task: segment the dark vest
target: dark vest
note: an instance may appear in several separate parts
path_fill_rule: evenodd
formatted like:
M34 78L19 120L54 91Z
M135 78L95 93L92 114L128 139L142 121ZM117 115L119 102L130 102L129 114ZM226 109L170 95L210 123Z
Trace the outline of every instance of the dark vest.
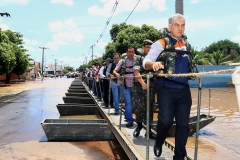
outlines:
M103 70L103 75L107 76L106 75L106 73L108 66L105 66Z
M113 74L113 72L116 67L116 65L114 61L111 66L110 73L111 74Z

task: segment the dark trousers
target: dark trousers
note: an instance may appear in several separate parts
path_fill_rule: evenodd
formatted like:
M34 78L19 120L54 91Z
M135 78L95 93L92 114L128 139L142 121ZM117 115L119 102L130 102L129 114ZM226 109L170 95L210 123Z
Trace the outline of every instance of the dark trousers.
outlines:
M99 99L102 99L102 92L101 94L102 90L102 86L101 88L102 82L101 84L100 79L97 83L96 81L96 94Z
M170 127L173 123L173 121L174 117L176 122L175 137L175 141L174 160L183 160L186 155L187 155L185 145L186 147L186 144L189 132L189 128L188 126L191 106L192 104L191 93L189 88L188 87L181 89L170 88L162 86L157 86L158 105L159 109L158 118L157 130L156 145L160 147L162 146L165 140Z
M105 80L104 78L103 83L103 99L106 107L108 107L109 101L109 82L110 84L109 80ZM113 97L111 89L110 90L110 104L113 104Z
M92 80L88 80L88 85L90 90L92 90Z

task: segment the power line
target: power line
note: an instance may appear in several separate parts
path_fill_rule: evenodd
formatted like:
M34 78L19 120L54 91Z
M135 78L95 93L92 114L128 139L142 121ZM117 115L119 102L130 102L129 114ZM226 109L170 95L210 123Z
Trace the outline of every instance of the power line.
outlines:
M126 22L133 12L139 3L141 1L139 0L129 15L124 22L125 24Z
M140 1L141 0L139 0L134 7L124 22L125 24L126 22L131 15L134 11L138 5ZM109 42L110 43L111 43L116 39L117 35ZM118 34L122 29L120 27L120 31L119 29ZM101 52L105 49L104 47L104 49L99 52Z
M100 39L101 39L107 28L107 27L109 24L116 9L119 2L119 0L116 0L115 4L114 5L110 15L103 30L101 34L100 35L99 39L97 40L97 44L98 43Z
M18 28L24 33L26 33L24 34L28 36L23 36L29 39L32 38L30 39L34 39L32 37L28 35L26 30L19 25L12 16L9 16L12 21L13 22L10 22L7 18L3 18L5 19L9 22L12 23L13 26L14 24L14 28L18 29L16 28ZM7 12L0 8L0 10L6 13L7 13ZM28 38L29 37L31 38Z
M96 43L91 46L90 47L89 54L91 49L92 49L92 61L93 59L93 47L100 41L108 26L114 14L118 4L120 0L116 0L116 2L115 2L109 17L100 35L100 36L96 42Z

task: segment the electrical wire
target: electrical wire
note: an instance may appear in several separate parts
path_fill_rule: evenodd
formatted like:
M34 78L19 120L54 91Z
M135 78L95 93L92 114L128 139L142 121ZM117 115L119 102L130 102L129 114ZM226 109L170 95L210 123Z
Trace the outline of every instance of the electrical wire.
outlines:
M115 2L109 17L100 35L100 36L96 42L96 43L91 46L90 45L90 49L96 45L101 39L107 28L114 14L117 7L117 5L118 5L120 0L116 0L116 2Z
M139 0L134 7L124 22L125 24L126 22L132 14L138 5L140 1L141 0ZM111 43L116 39L117 35L109 42L107 43ZM104 49L99 52L101 52L106 49L104 47ZM123 29L120 29L118 33L122 30ZM91 47L90 46L90 48L91 48Z

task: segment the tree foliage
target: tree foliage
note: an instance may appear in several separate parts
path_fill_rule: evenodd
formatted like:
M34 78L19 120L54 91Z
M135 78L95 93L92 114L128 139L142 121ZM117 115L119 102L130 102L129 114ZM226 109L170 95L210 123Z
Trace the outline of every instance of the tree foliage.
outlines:
M134 49L141 48L143 40L148 39L152 40L153 42L159 39L159 35L158 30L153 27L154 26L149 26L145 24L144 24L140 27L135 26L131 25L127 25L124 23L120 24L115 24L113 25L111 31L110 29L110 34L113 41L109 43L108 44L106 47L105 52L103 56L103 59L110 58L112 58L113 54L113 53L117 52L121 54L125 53L126 52L128 47L130 46L136 48Z
M224 55L225 54L221 51L219 50L213 53L214 54L209 54L209 59L208 57L209 61L209 64L212 65L227 65L233 62L231 60L231 55L226 55L228 56Z
M239 44L231 41L227 39L223 40L221 40L217 42L215 42L211 44L203 50L205 51L203 52L209 53L211 54L215 52L220 51L226 56L227 55L231 55L232 60L233 59L239 56L240 54L240 48Z
M67 66L63 68L69 72L73 72L74 71L73 67Z
M191 51L193 58L193 62L194 60L195 64L200 65L209 65L209 60L206 55L203 51L198 51L196 48L192 47Z
M11 74L14 73L20 75L26 72L28 68L29 64L29 59L27 54L24 52L28 51L22 46L23 42L22 35L19 33L13 32L9 30L3 31L0 30L0 74L4 74L6 76L6 80L5 83L9 83L10 81Z

